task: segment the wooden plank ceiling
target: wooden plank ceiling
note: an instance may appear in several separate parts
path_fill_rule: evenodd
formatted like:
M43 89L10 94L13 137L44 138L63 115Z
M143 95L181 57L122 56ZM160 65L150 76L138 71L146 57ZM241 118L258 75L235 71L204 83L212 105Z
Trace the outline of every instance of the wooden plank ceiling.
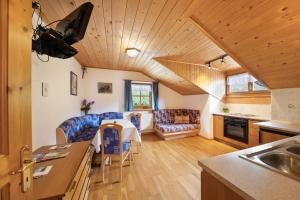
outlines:
M272 89L281 88L300 87L300 0L288 0L272 1L253 0L249 1L241 0L232 0L228 1L220 0L211 1L203 0L199 0L197 8L192 14L192 18L196 20L199 25L216 40L219 45L240 64L265 83Z
M84 39L74 46L80 51L76 57L79 62L84 66L88 67L135 71L141 72L155 79L160 81L167 86L184 95L208 93L192 81L180 76L169 68L155 61L153 58L158 57L165 57L171 60L187 63L199 64L203 64L210 60L223 55L226 53L208 38L189 18L198 4L193 0L91 0L95 7ZM40 0L45 18L50 22L62 18L86 1L82 0ZM232 59L226 56L226 64L221 64L217 61L211 65L215 68L224 71L241 67ZM140 49L141 53L135 58L129 58L124 49L132 47Z

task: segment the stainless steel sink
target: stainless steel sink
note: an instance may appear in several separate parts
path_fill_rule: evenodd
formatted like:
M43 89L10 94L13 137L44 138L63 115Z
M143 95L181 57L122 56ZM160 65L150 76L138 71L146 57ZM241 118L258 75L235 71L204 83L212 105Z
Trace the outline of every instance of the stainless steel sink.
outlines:
M293 146L286 149L286 150L291 153L293 153L299 155L300 155L300 146Z
M259 165L267 168L282 174L300 181L300 146L299 142L295 141L290 141L277 146L272 147L258 151L253 153L241 155L240 157Z

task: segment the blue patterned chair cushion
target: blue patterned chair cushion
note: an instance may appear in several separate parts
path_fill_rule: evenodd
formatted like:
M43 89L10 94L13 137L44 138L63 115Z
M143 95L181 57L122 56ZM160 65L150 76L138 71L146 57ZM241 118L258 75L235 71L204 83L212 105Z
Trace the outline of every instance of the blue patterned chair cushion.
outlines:
M172 133L176 132L187 131L201 128L199 124L156 124L155 127L163 133Z
M93 139L92 134L93 136L96 129L96 133L103 119L123 119L123 113L117 112L105 112L107 113L97 114L90 114L78 117L74 117L67 120L62 123L58 128L62 128L69 143L80 141L87 141Z
M110 128L106 128L105 130L104 128L104 136L103 134L104 142L101 144L104 144L104 154L118 154L120 153L119 140L119 134L117 130L117 129ZM123 152L129 150L131 143L129 142L123 142L122 146L123 148Z
M137 129L139 133L140 135L141 133L141 127L140 120L137 118L139 118L137 114L133 114L135 115L132 115L130 119L132 123Z

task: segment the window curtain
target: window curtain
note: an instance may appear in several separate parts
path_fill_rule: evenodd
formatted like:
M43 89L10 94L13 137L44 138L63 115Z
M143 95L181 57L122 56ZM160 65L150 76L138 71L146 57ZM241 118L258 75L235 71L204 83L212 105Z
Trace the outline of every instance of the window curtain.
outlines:
M159 109L158 106L158 97L159 99L158 95L159 97L158 84L160 83L156 82L154 82L152 83L153 93L153 100L154 110L158 110Z
M128 112L129 111L133 111L133 107L132 92L132 87L131 85L132 81L130 80L125 80L125 106L124 110Z

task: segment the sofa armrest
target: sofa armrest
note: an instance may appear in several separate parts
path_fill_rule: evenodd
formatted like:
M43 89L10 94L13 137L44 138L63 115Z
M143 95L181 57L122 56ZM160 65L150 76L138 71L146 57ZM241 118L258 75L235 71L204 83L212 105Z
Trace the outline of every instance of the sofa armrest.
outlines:
M64 144L68 143L67 138L65 135L64 130L61 128L57 128L56 131L56 144Z

